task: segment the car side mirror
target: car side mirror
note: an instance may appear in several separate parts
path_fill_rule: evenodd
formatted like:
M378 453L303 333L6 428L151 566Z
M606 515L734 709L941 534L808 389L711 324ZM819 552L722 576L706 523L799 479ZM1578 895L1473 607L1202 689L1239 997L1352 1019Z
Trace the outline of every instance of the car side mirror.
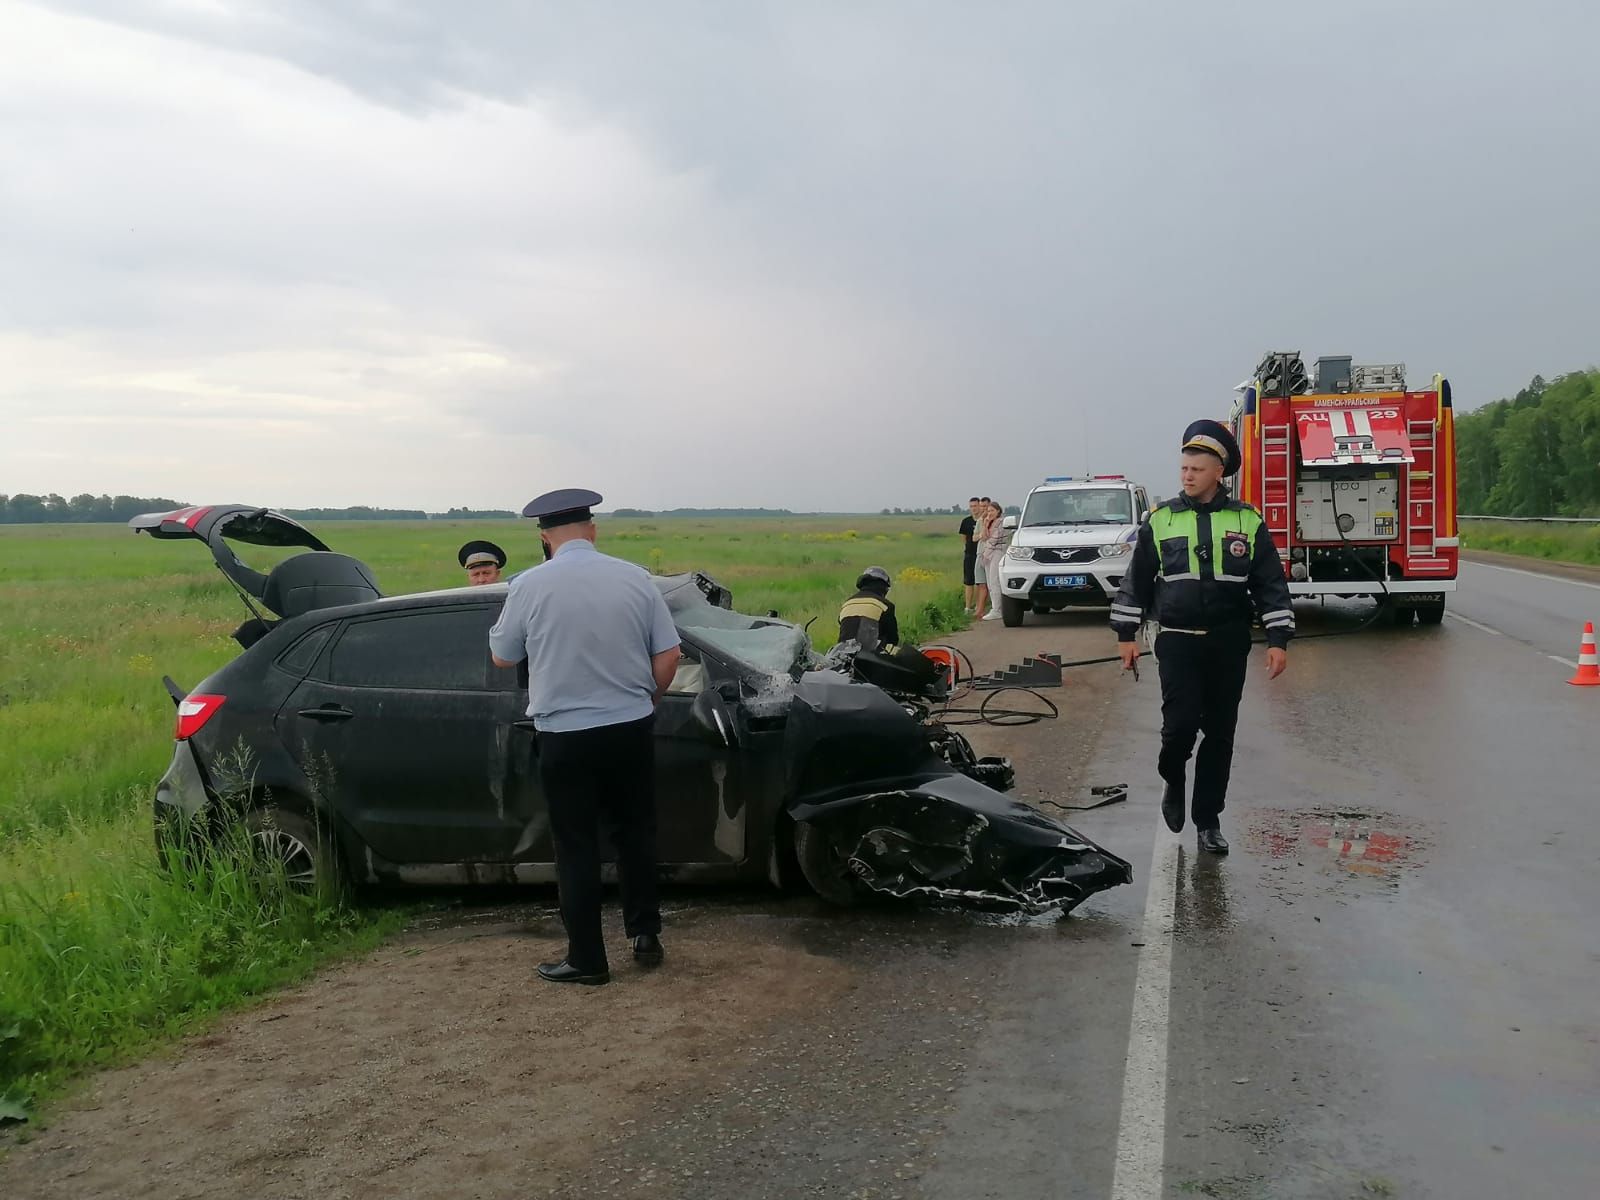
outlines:
M1146 523L1151 519L1151 510L1146 509L1141 513L1140 520L1141 524Z
M1014 515L1006 515L1003 520L1003 528L1009 530L1017 528L1017 517Z
M724 697L714 690L705 690L695 697L691 707L692 718L707 740L713 744L731 748L737 744L737 732L733 711Z

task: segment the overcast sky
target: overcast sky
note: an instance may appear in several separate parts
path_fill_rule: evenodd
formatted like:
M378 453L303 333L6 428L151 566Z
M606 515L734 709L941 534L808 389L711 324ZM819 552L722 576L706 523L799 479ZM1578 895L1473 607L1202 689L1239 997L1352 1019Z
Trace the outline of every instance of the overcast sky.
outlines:
M1589 0L1383 0L1043 3L440 4L421 0L103 0L37 5L0 0L0 492L123 492L209 502L516 507L549 486L592 485L612 504L854 509L952 503L978 489L1013 502L1046 473L1127 472L1168 493L1183 425L1227 410L1233 388L1269 347L1407 363L1414 381L1445 370L1466 408L1600 359L1600 7Z

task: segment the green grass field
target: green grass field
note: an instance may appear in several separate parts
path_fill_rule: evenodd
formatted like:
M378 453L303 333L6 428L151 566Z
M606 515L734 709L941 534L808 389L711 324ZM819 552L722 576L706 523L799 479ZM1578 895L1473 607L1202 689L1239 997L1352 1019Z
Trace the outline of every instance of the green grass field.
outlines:
M402 914L329 905L293 894L241 861L226 860L201 876L175 877L157 868L148 799L171 754L172 706L159 681L164 673L190 688L239 652L229 635L246 613L199 543L157 542L108 526L0 526L0 1106L27 1104L85 1066L115 1060L218 1009L300 976L329 957L371 945L396 927ZM859 570L874 563L889 567L907 641L962 625L956 517L823 519L602 521L601 548L662 573L702 569L733 590L737 608L808 621L819 649L834 641L833 616ZM318 530L331 546L364 559L388 594L457 585L456 548L468 538L488 537L508 548L511 570L539 562L536 534L527 522L328 523ZM255 566L268 560L261 552L243 556Z
M1550 561L1587 565L1600 565L1600 525L1546 525L1517 522L1473 521L1461 523L1462 544L1465 548L1513 554Z

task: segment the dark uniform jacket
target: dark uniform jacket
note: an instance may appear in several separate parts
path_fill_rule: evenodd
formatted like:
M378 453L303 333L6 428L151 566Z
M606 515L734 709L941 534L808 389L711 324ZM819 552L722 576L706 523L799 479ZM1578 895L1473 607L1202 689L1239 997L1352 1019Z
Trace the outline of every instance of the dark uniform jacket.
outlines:
M1205 631L1246 626L1257 616L1265 628L1269 646L1285 647L1296 631L1290 595L1277 549L1257 510L1219 491L1209 504L1198 504L1182 494L1154 510L1138 531L1132 562L1113 601L1111 621L1121 641L1132 641L1147 615L1169 630Z
M855 640L863 650L876 651L882 647L898 645L899 633L894 604L876 590L861 589L845 602L840 612L838 641Z

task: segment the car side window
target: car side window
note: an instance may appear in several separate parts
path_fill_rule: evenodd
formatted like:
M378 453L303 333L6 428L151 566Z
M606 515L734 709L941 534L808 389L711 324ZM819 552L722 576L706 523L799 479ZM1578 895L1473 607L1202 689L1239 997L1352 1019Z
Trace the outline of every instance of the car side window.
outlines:
M277 665L285 671L300 678L309 673L332 635L335 625L327 624L314 629L304 635L288 650L278 658Z
M489 606L460 609L425 609L351 621L333 647L327 673L331 682L348 686L399 688L418 690L476 690L486 688L489 665L487 634L498 612Z

